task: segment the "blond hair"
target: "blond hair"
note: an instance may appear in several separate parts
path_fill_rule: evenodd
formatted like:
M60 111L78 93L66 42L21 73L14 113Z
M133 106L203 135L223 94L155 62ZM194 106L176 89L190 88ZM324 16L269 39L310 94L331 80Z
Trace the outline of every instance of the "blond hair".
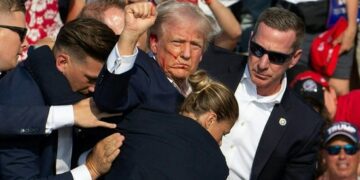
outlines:
M196 118L205 113L210 111L214 112L217 116L218 121L229 121L234 124L237 119L239 114L238 104L234 95L230 90L220 83L215 81L211 80L205 71L200 70L189 76L188 82L191 86L193 91L189 95L184 101L180 110L181 113L190 113L194 114Z

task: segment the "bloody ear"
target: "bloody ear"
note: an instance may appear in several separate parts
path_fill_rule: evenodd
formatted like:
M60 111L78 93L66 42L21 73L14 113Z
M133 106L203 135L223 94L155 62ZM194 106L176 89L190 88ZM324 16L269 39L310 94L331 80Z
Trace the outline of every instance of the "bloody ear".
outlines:
M157 53L157 47L158 39L157 35L153 34L150 34L149 39L150 47L151 51L155 54Z

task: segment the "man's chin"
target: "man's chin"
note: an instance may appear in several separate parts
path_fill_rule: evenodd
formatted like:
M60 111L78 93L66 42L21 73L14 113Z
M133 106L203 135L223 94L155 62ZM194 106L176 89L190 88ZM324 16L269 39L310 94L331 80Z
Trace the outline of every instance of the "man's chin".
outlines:
M177 72L171 75L173 76L171 76L175 81L175 79L180 80L184 80L188 78L190 74L188 71L179 71L181 72Z

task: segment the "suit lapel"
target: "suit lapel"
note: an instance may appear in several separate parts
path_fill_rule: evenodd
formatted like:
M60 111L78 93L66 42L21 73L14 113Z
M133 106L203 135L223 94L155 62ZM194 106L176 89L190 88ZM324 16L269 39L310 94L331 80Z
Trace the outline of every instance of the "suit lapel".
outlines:
M252 167L250 179L253 180L258 179L258 177L270 157L276 146L277 146L287 127L287 123L286 110L285 110L283 102L279 103L281 104L276 104L273 109L264 130L259 143L256 154L255 155ZM286 90L282 99L286 98L285 96L287 95L287 91Z

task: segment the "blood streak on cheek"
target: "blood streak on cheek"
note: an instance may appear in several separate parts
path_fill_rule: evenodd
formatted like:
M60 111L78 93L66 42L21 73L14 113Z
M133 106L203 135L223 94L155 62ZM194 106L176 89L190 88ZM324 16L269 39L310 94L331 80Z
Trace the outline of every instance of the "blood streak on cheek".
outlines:
M177 59L180 55L180 50L169 50L168 48L167 52L175 59Z

